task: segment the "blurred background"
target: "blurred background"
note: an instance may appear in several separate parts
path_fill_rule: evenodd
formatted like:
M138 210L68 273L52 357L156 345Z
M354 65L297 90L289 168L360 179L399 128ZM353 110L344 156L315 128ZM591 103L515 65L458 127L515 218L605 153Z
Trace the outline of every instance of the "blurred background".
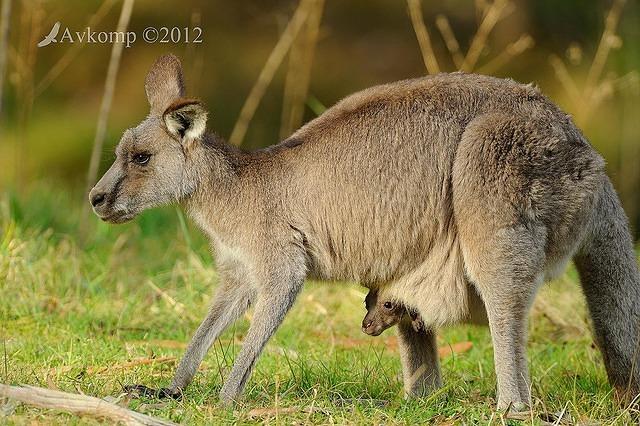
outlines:
M104 1L2 0L2 34L7 35L0 47L0 187L19 198L36 185L70 193L69 202L83 205L92 148L97 141L97 175L107 168L113 157L113 149L124 129L137 123L149 112L143 88L145 74L157 56L171 51L183 59L189 95L203 99L210 110L209 128L249 150L273 144L341 98L367 86L443 71L465 70L534 83L572 115L592 144L603 154L637 236L640 225L640 166L639 86L640 48L640 3L636 1L576 0L448 0L436 2L372 0L272 0L151 2L142 0ZM114 31L131 6L126 28L137 33L137 42L121 51L121 59L112 63L114 44L54 43L38 49L37 45L57 22L75 32L90 26L93 31ZM145 43L141 32L147 27L202 27L201 43ZM114 69L112 102L105 101L105 84L110 64Z

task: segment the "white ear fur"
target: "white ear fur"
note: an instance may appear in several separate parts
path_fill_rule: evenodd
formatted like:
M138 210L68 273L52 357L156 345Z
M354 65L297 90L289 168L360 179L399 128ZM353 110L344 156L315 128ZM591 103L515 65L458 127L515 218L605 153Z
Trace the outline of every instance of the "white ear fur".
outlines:
M204 134L206 129L207 113L200 103L192 101L179 105L170 107L164 114L163 118L166 126L170 133L178 137L183 141L190 140L195 140L201 138Z

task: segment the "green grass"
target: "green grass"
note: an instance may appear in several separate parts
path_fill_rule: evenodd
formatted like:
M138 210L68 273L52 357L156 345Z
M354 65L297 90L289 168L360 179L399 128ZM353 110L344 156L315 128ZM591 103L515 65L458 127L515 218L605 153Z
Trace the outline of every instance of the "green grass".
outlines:
M151 386L166 386L188 340L205 313L218 279L204 239L192 228L181 225L176 207L146 213L133 223L120 226L105 225L92 218L92 233L81 243L77 228L81 198L45 185L17 196L8 192L0 195L0 334L6 355L0 363L0 382L44 386L101 397L122 395L122 384L141 383ZM186 424L237 423L438 424L521 424L494 413L495 381L490 336L486 328L466 326L453 327L441 333L441 346L470 341L473 349L443 359L444 388L425 400L403 400L398 356L393 329L376 338L365 336L358 328L364 312L364 290L355 284L310 282L260 359L246 389L244 401L232 409L219 407L217 395L249 324L249 316L242 318L216 342L182 401L120 400L131 408ZM533 424L540 424L545 414L567 410L575 421L629 424L631 416L613 402L600 355L593 345L583 301L574 271L569 270L561 279L543 288L531 316L529 352L534 396ZM1 423L81 424L97 422L93 419L19 405ZM125 364L136 359L157 360L146 364ZM256 408L284 408L259 413Z

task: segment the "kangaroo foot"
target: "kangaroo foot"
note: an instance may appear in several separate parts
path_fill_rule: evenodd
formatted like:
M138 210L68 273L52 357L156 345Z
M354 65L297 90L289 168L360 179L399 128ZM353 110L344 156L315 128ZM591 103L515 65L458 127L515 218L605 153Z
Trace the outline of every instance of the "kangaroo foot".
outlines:
M157 389L151 388L144 385L136 384L132 385L126 385L123 387L124 391L138 398L143 397L161 399L171 398L177 400L182 399L182 394L181 390L175 390L167 388L163 388Z

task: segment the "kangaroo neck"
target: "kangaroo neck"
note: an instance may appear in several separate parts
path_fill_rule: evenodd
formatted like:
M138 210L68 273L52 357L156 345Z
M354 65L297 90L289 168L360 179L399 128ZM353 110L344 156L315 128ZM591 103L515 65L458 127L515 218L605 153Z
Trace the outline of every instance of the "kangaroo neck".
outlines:
M209 233L213 227L217 228L217 222L227 220L226 215L232 204L233 199L238 195L238 182L237 153L235 149L213 135L207 135L202 141L185 153L187 157L187 164L185 168L184 186L188 188L185 195L180 202L190 216L198 225Z

